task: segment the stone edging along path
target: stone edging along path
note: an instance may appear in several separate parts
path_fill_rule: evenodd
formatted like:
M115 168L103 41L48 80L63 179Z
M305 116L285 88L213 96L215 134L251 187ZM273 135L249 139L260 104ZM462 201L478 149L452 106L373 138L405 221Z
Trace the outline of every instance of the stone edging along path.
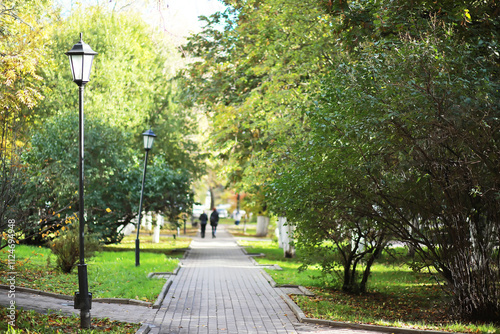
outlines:
M172 276L176 275L182 266L182 259L186 258L186 257L189 252L189 248L184 251L184 254L180 260L177 267L175 268L173 272L155 272L149 273L147 277L150 278L155 277L160 279L163 278L168 278L162 289L155 303L147 302L133 299L117 298L93 298L91 302L97 302L117 304L124 304L148 307L152 307L154 309L160 308L161 304L173 282L172 281ZM66 300L73 300L75 296L70 296L23 287L16 286L16 291L25 292ZM11 288L7 285L0 284L0 289L9 289Z
M93 298L91 302L97 302L117 304L124 304L148 307L152 307L154 309L159 309L172 283L172 276L176 275L182 266L182 260L186 257L189 252L189 248L184 251L184 255L178 265L173 272L155 272L149 273L147 277L168 278L162 289L155 303L147 302L133 299L117 298ZM74 296L70 296L61 294L24 287L16 286L16 291L24 292L66 300L74 301ZM0 284L0 289L9 291L10 287L9 285Z
M159 308L154 306L161 303L160 297L164 298L165 293L163 293L167 284L165 284L162 291L158 297L157 301L154 304L150 302L142 301L134 299L116 298L92 298L92 302L97 302L119 304L125 304L148 307ZM74 297L66 295L50 292L43 291L25 287L16 286L16 291L23 292L31 293L36 295L40 295L64 300L68 300L73 301ZM0 289L9 290L10 288L8 285L0 284Z

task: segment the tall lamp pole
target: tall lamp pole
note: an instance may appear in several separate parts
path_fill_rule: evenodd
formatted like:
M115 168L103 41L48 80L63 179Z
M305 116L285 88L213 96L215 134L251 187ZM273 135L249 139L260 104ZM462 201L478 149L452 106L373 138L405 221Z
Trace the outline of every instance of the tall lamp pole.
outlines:
M73 80L79 87L79 251L80 261L78 265L78 271L79 291L75 293L74 302L74 309L81 309L81 328L87 329L91 327L91 317L90 313L92 297L88 287L87 265L85 264L84 245L84 229L85 225L84 208L84 117L83 100L84 86L89 80L93 59L97 52L94 52L89 45L83 42L82 37L82 33L80 33L80 41L74 45L72 49L65 54L69 56Z
M138 214L137 233L135 244L136 247L135 252L135 265L138 266L140 265L140 251L139 244L140 246L139 235L142 209L144 188L146 173L147 165L148 153L151 149L153 145L154 139L156 136L151 129L142 134L144 141L144 148L146 152L145 157L143 174L141 192L139 210Z

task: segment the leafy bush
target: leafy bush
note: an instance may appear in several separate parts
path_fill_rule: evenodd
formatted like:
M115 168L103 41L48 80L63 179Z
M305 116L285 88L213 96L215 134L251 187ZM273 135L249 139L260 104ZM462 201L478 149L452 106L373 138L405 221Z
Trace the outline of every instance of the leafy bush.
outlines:
M69 225L63 227L58 237L48 243L52 251L57 257L57 267L66 273L70 273L77 263L80 255L79 248L79 227L77 223ZM85 226L85 235L84 239L85 255L87 258L93 256L100 247L100 243L97 235L87 233L87 226Z

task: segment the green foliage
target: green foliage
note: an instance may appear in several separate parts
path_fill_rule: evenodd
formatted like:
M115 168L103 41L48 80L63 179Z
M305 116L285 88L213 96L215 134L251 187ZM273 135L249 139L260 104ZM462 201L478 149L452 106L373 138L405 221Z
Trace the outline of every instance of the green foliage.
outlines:
M0 5L0 124L4 127L6 123L13 124L13 122L26 121L33 116L33 108L43 97L45 86L38 70L40 66L51 67L48 51L50 28L42 17L53 18L53 13L50 7L50 1L40 0L27 2L16 0L4 0Z
M488 55L477 56L482 52L475 45L451 38L457 33L448 25L435 20L418 38L402 36L399 42L369 45L357 52L338 58L341 64L325 82L323 100L312 119L320 136L351 146L350 157L356 164L343 164L342 172L352 169L360 169L359 174L350 174L351 194L355 200L363 200L373 207L366 207L363 213L382 223L401 239L411 243L418 253L437 269L448 283L450 291L455 297L454 310L463 319L492 319L498 316L499 296L495 283L489 284L479 277L490 277L489 282L496 282L500 276L492 246L499 243L498 236L491 231L498 229L498 174L490 168L497 163L499 95L497 81L498 67ZM476 300L472 309L466 306L471 295ZM481 248L476 244L479 239L482 244Z
M358 263L372 264L387 241L394 238L410 243L416 251L422 253L449 284L455 314L462 319L495 319L499 318L498 258L493 251L498 243L499 181L498 177L499 91L499 13L495 1L474 2L462 1L335 1L318 3L265 0L259 2L231 1L229 11L211 17L204 32L194 37L187 47L205 61L192 64L189 71L190 97L207 107L215 133L210 139L220 158L228 162L225 170L230 180L260 199L262 209L269 205L273 212L287 216L298 227L298 243L313 252L327 252L329 246L337 256L323 264L325 269L336 267L332 261L340 258L348 288ZM220 22L226 22L223 32L213 28Z
M24 234L28 243L41 244L60 228L61 217L70 216L78 209L77 189L78 163L78 101L77 86L72 82L68 59L64 54L78 39L79 32L83 30L83 39L99 53L94 62L91 80L85 87L85 160L84 164L85 184L85 210L90 231L97 233L105 243L118 242L122 237L120 229L135 218L139 200L143 166L142 132L151 126L158 136L149 161L159 161L149 167L144 208L173 217L189 210L192 197L187 188L191 178L201 172L203 155L193 154L199 150L190 135L198 130L190 109L181 109L174 102L177 90L173 74L179 57L172 45L163 42L139 16L126 12L118 13L99 6L77 10L64 20L51 21L53 30L49 30L51 43L46 47L50 58L54 59L54 66L40 66L40 76L51 90L45 92L44 99L34 108L35 126L31 127L20 162L27 173L27 180L21 177L16 184L24 183L20 203L12 203L10 210L23 217L17 225Z
M315 75L325 60L322 50L329 42L327 38L328 22L323 20L321 14L321 5L312 1L287 1L274 0L261 3L257 6L243 1L234 1L226 12L216 14L206 19L207 25L203 32L192 37L185 49L204 60L192 64L184 74L185 101L188 105L194 102L206 107L211 126L210 146L219 162L224 162L223 171L231 186L246 192L255 194L252 205L255 212L266 211L266 201L263 195L263 183L274 172L275 158L271 154L276 151L285 154L287 142L294 141L304 122L297 110L311 104L311 97L318 84ZM223 32L217 29L224 24ZM307 81L306 85L300 84Z
M90 232L98 234L104 243L115 243L122 239L121 228L136 217L140 194L144 162L141 156L131 156L132 152L122 144L130 139L119 127L112 128L103 121L91 116L86 119L85 170L85 201L86 219ZM70 216L78 210L78 141L78 115L67 113L47 119L43 128L33 134L30 150L23 157L29 168L30 181L26 186L26 190L22 202L25 208L44 208L39 212L32 212L28 222L18 224L27 235L35 235L28 242L36 244L43 243L44 236L59 229L64 216ZM167 218L175 220L181 212L185 212L192 207L193 197L190 189L191 173L185 169L172 169L163 155L153 154L148 164L143 210L163 213Z
M134 12L115 12L100 6L79 8L67 19L57 23L59 28L53 33L50 51L56 65L56 69L46 69L42 75L52 88L52 93L47 95L39 109L50 115L63 114L68 111L77 112L78 100L77 86L72 82L68 59L64 52L68 50L78 41L79 33L83 32L83 40L99 53L94 60L90 82L85 87L85 116L102 119L110 127L135 135L128 138L122 144L136 152L142 145L141 133L152 127L157 135L154 151L163 154L170 165L176 168L185 168L196 174L201 171L200 162L202 158L194 154L198 149L197 145L189 135L197 132L198 128L195 117L190 109L180 108L175 102L178 90L173 76L180 58L179 54L172 44L169 44Z
M51 61L48 56L49 34L51 30L46 21L41 17L50 18L54 17L48 0L30 1L7 0L0 3L0 230L5 229L9 218L19 221L24 218L16 209L23 190L23 185L26 180L25 169L20 160L27 129L38 113L33 108L44 98L43 94L47 90L39 71L40 67L52 67Z
M161 212L168 221L177 221L181 213L186 212L192 208L194 202L194 198L191 189L191 175L188 170L179 168L175 170L171 168L163 155L154 155L147 168L147 175L144 193L145 211ZM142 165L141 167L141 177L142 175Z
M49 242L50 248L57 258L57 266L63 273L70 273L77 263L80 258L80 230L77 221L72 224L67 225L62 228L58 236L53 240ZM100 243L97 236L94 234L89 234L87 228L85 228L85 235L84 239L85 255L86 258L92 258L96 251L100 250Z
M42 208L41 213L32 211L29 222L19 224L28 236L46 228L57 230L56 225L63 220L64 215L70 216L78 210L78 118L76 114L66 113L46 120L43 128L33 134L31 141L31 149L25 153L24 158L29 167L30 182L26 186L26 191L22 201L22 206L28 210L34 208ZM118 239L116 228L122 224L117 221L132 214L132 204L126 196L130 190L126 189L127 167L127 150L122 144L127 138L120 129L111 128L99 119L88 117L86 123L85 167L84 171L86 191L85 196L85 207L91 231L99 233L104 241L110 242ZM35 234L31 243L41 243L43 238L40 234ZM95 229L93 222L100 222Z

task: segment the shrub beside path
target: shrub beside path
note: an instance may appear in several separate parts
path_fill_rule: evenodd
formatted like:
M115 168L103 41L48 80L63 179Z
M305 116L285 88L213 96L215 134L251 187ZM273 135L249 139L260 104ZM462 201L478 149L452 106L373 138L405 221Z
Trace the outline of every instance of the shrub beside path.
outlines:
M281 333L342 333L365 334L374 332L345 328L334 328L320 325L300 323L290 307L285 301L286 295L278 288L273 288L261 271L237 244L234 238L221 225L216 238L212 238L209 232L204 240L198 236L193 241L189 251L176 275L171 275L166 284L169 288L156 308L139 305L106 303L93 301L91 313L92 317L96 317L144 324L138 332L155 334L166 333ZM27 292L16 291L16 308L33 309L45 313L48 309L59 311L66 314L79 313L78 309L74 310L72 301L59 298ZM0 292L0 305L8 306L10 301L7 295L7 289Z

